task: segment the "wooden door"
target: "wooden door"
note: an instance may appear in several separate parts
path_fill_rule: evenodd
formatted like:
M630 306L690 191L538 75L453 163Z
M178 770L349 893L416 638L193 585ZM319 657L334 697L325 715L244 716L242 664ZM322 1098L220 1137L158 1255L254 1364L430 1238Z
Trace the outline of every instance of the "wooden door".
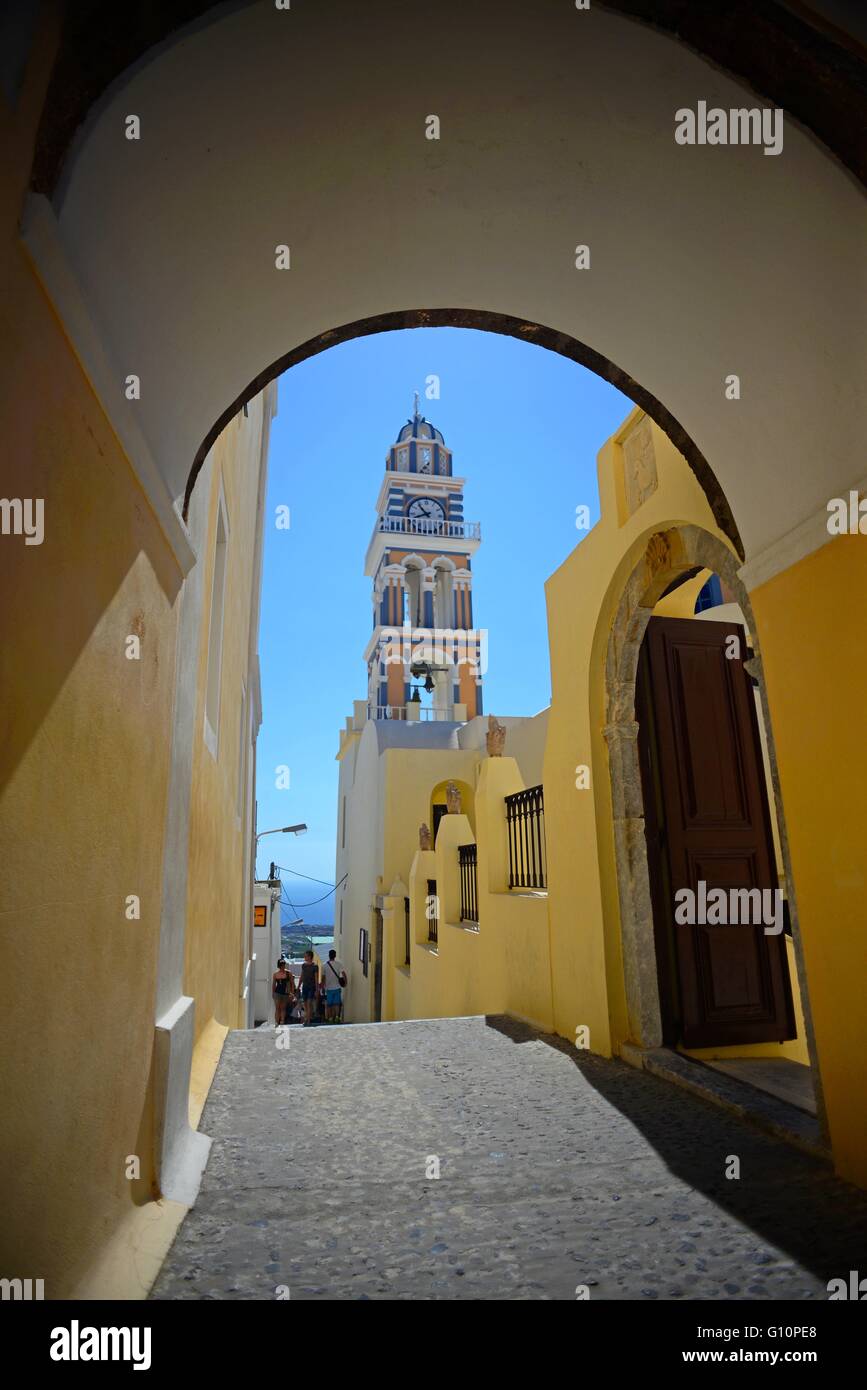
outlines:
M675 892L687 887L697 894L700 879L711 888L777 889L778 884L752 683L743 666L746 644L744 629L735 623L685 619L651 618L640 656L636 706L639 723L639 747L664 1039L691 1047L720 1046L781 1040L796 1036L784 934L766 936L763 926L681 924L675 923ZM738 637L740 656L725 655L730 637Z

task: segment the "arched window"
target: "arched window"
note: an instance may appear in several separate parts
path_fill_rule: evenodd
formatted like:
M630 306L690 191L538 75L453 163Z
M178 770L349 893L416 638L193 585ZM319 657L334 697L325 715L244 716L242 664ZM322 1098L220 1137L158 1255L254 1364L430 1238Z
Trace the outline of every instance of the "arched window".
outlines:
M419 627L423 625L422 607L422 570L420 565L411 562L406 565L404 577L404 620L410 623L414 627Z
M443 558L434 562L435 575L434 592L434 625L439 628L452 629L454 625L453 588L453 577L454 563Z

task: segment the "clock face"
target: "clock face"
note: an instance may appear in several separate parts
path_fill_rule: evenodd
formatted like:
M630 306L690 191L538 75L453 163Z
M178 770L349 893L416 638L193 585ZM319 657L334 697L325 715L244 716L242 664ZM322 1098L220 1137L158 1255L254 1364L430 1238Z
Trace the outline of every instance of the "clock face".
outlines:
M431 462L432 452L430 448L422 448L420 451L420 456L419 471L427 473L431 471Z
M433 524L438 524L444 522L445 512L443 507L437 500L425 498L419 498L411 501L407 514L409 519L419 522L427 522Z

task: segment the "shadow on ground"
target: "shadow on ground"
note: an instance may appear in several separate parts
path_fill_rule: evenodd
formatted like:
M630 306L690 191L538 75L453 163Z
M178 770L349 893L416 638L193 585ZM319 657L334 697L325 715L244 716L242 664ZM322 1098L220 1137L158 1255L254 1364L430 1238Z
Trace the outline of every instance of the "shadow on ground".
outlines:
M577 1050L566 1038L541 1032L508 1016L489 1016L485 1024L516 1044L542 1043L567 1057L600 1096L638 1129L676 1177L709 1199L769 1243L786 1252L824 1282L865 1266L867 1259L867 1194L835 1177L829 1165L769 1135L714 1104L629 1065ZM729 1154L741 1158L741 1178L729 1180L724 1176Z

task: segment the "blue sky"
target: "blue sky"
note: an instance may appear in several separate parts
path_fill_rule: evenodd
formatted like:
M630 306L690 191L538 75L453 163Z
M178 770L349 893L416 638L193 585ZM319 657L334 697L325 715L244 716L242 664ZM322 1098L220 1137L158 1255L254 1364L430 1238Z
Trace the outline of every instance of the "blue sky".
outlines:
M464 516L482 524L482 543L473 561L474 621L488 632L488 670L484 680L484 711L502 715L533 715L550 702L544 582L582 537L575 527L576 506L589 505L592 523L598 518L596 451L631 409L631 402L603 380L559 355L508 337L471 330L442 328L382 333L341 344L293 368L278 381L278 413L272 428L267 501L260 646L264 718L258 744L258 829L304 821L310 828L305 836L270 836L261 841L257 873L266 873L271 860L309 878L282 874L286 892L308 924L331 923L333 898L316 903L334 882L338 732L356 699L366 698L366 669L361 655L371 630L370 581L362 572L387 450L412 412L413 392L419 390L422 410L454 452L453 472L466 478ZM278 531L274 518L281 504L291 508L291 527ZM290 768L290 788L279 791L274 783L278 765ZM439 376L440 399L426 399L426 380Z

